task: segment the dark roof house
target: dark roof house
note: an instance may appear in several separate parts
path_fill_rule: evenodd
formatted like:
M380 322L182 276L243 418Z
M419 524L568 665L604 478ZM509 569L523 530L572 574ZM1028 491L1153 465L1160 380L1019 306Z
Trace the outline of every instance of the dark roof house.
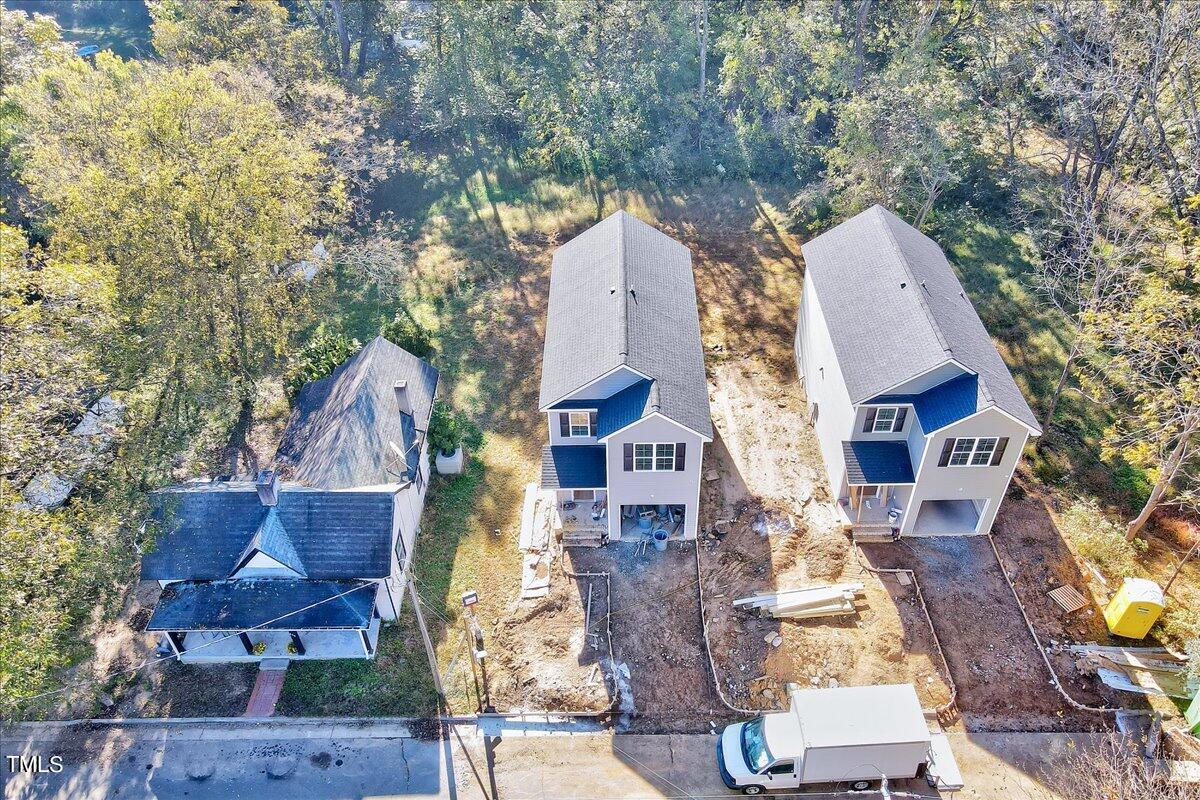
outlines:
M298 395L275 459L283 478L318 489L344 489L398 483L414 479L425 433L429 424L439 376L437 369L379 335L325 378L305 385Z

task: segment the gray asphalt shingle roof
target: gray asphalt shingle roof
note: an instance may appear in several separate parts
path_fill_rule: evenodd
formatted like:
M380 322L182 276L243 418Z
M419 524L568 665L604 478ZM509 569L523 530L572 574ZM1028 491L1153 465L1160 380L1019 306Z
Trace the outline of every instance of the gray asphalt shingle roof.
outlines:
M543 446L541 465L541 480L540 484L543 489L594 489L606 487L606 448L602 445L574 445L552 446Z
M557 249L553 258L539 404L543 410L623 364L655 381L659 399L659 413L707 437L713 436L690 250L677 241L624 211L618 211Z
M419 462L421 441L428 426L439 374L431 365L379 335L325 378L305 385L299 393L276 455L281 474L287 479L318 488L343 489L413 480ZM406 382L413 415L399 412L394 388L398 381ZM402 461L395 451L393 443L405 454Z
M366 630L370 626L377 588L375 583L316 581L296 579L241 579L213 582L184 582L172 584L165 588L146 627L148 631L177 631L196 630L229 631L257 628L265 630L350 629Z
M216 580L231 577L256 536L267 539L275 557L298 561L308 579L382 578L391 573L392 501L391 492L322 491L280 484L275 520L262 535L260 531L269 515L269 508L262 505L252 483L227 484L194 482L153 494L154 517L164 527L153 549L142 556L142 579L163 580ZM281 545L274 523L286 531L288 547Z
M812 280L852 402L860 403L953 359L978 374L976 410L996 406L1040 433L1037 421L939 245L878 204L802 245L808 280Z

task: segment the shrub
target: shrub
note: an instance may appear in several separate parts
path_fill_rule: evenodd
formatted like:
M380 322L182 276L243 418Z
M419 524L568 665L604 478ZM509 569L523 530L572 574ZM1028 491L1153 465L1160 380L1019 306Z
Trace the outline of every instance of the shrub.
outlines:
M482 433L462 412L454 411L445 401L435 401L428 432L430 446L436 452L451 453L464 443L471 449L477 449L482 443Z
M393 343L419 358L427 359L433 354L434 350L430 333L416 322L407 312L400 311L390 320L385 320L381 325L380 334Z
M361 343L340 333L329 333L322 331L314 335L305 346L293 359L289 369L285 388L289 399L293 401L304 384L326 377L332 373L337 367L361 348Z
M1122 528L1104 515L1094 500L1087 499L1076 502L1061 515L1060 529L1070 538L1080 556L1095 564L1105 576L1111 579L1118 579L1135 575L1138 571L1136 559L1138 552L1147 546L1143 541L1131 542L1126 540Z
M1142 508L1147 501L1152 490L1152 483L1144 470L1133 466L1122 461L1112 472L1112 479L1114 484L1124 495L1131 510L1136 511Z

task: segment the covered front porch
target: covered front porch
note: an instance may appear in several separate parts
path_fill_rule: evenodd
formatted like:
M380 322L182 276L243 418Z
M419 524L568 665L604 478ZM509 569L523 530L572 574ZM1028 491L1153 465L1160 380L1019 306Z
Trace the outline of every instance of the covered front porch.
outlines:
M843 527L854 532L898 535L903 524L915 481L907 447L904 442L884 441L844 441L843 447L846 469L845 488L837 504Z
M207 582L180 582L167 585L145 630L162 632L164 642L179 660L186 663L252 662L267 659L309 660L375 657L381 620L375 610L377 583L250 578Z
M555 499L550 522L552 530L560 532L564 546L599 546L607 538L609 513L605 456L605 446L587 445L559 445L544 447L542 453L540 489Z

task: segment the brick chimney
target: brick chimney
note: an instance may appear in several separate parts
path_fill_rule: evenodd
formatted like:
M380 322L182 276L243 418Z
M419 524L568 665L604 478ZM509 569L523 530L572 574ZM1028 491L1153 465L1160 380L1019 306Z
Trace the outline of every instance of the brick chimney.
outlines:
M397 408L398 411L403 414L413 415L413 407L407 385L407 381L397 381L394 386Z
M256 481L256 488L261 504L268 507L277 505L278 499L278 476L275 470L271 469L264 469L259 472Z

